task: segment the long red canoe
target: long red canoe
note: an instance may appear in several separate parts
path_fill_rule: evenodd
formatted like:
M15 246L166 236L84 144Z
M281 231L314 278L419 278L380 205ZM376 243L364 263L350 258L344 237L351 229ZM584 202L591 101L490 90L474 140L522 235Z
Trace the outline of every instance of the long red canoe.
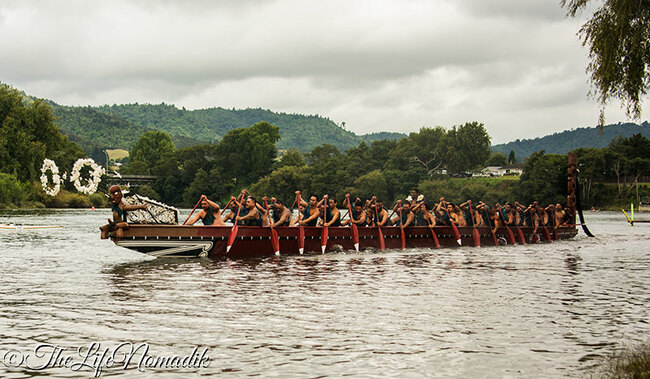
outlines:
M228 253L226 251L231 226L134 225L123 231L122 238L112 237L113 242L117 245L153 256L194 257L207 257L218 258L222 257L239 258L273 256L274 250L271 238L271 229L267 227L240 226L237 237ZM405 228L406 248L437 248L432 235L432 228L442 248L455 248L459 247L451 227L439 227L416 226ZM351 227L329 227L326 251L341 250L355 250ZM281 255L299 255L298 239L299 227L276 227ZM321 239L322 235L320 227L304 227L304 253L321 253ZM360 249L379 249L380 241L375 227L358 227ZM400 227L382 227L385 249L402 249ZM459 227L461 246L474 249L473 227ZM489 227L479 227L480 246L495 246L494 239ZM571 239L578 233L575 225L558 228L558 239ZM499 244L503 246L509 243L507 228L501 228L495 233ZM532 227L520 227L528 243L534 239ZM536 241L545 241L539 235L540 229Z

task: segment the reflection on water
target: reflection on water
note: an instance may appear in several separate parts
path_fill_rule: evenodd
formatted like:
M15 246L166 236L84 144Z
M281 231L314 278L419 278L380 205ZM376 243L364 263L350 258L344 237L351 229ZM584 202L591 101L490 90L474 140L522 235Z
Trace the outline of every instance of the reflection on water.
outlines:
M96 341L108 344L148 342L157 354L181 354L198 345L209 348L210 368L181 371L204 374L294 376L442 376L471 377L533 376L538 377L581 376L601 358L624 343L647 341L650 265L645 246L650 237L650 226L629 228L615 213L588 214L589 227L599 238L589 239L580 234L575 240L536 245L430 250L342 252L333 254L217 262L209 259L154 259L120 248L99 239L97 227L105 222L107 211L70 211L0 212L0 223L65 225L64 229L39 231L0 231L0 251L3 261L0 278L0 348L31 349L44 342L76 347ZM1 376L21 376L35 373L0 365ZM61 368L48 373L75 378L76 373ZM125 375L124 371L112 370L109 375ZM175 376L179 372L158 370Z

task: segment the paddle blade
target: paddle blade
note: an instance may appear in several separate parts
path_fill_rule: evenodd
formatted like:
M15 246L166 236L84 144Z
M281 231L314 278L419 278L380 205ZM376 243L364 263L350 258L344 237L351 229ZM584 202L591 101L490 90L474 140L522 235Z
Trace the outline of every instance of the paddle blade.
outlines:
M546 242L551 242L551 238L550 233L546 227L544 227L543 232L544 238Z
M441 247L441 246L438 239L434 229L431 225L430 227L431 233L433 238L436 249L440 249Z
M298 230L298 245L299 253L302 254L304 253L304 244L305 240L304 229L302 225L299 225Z
M357 225L352 223L351 225L352 239L354 246L356 251L359 251L359 238L358 229Z
M480 239L480 234L477 228L475 227L474 226L472 233L474 245L475 247L479 247L481 246Z
M517 227L517 236L518 234L520 244L526 244L526 240L525 236L523 232L520 228Z
M385 243L383 233L380 226L378 226L379 244L381 250L385 250Z
M461 237L460 236L457 226L452 222L451 224L454 237L455 238L458 245L462 245Z
M538 237L536 233L533 233L532 236L532 243L538 243L539 239L538 241Z
M509 241L509 243L514 245L516 244L516 240L514 234L510 228L507 228L508 237Z
M554 229L553 234L553 240L556 240L556 242L559 238L558 234L556 229Z
M323 226L322 228L321 239L321 249L323 254L324 254L326 249L328 238L328 228L327 226Z
M495 232L492 232L493 240L494 245L496 246L500 246L498 239Z
M271 241L274 252L276 256L279 256L280 254L279 238L277 232L274 228L271 228Z
M228 253L230 250L236 238L238 231L238 226L236 223L231 229L229 234L228 241L226 249L226 253Z
M400 230L401 238L401 248L404 249L406 248L406 240L405 233L403 229Z

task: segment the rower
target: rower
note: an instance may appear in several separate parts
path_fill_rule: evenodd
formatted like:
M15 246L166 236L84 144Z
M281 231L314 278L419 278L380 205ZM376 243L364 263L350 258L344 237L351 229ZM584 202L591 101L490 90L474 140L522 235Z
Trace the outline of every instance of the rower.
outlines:
M421 202L424 201L424 195L420 194L419 189L417 188L412 188L410 194L405 200L411 203L412 207L416 206L416 204Z
M260 213L257 208L257 203L255 198L251 196L246 198L245 205L247 210L247 214L243 216L237 216L235 219L243 225L248 226L262 226L262 218Z
M449 203L447 207L447 211L449 212L453 222L458 226L467 226L467 222L464 216L462 211L459 206L453 203Z
M268 227L270 226L269 217L267 214L267 209L260 204L260 203L256 202L255 206L260 214L263 228L264 227ZM268 200L268 196L264 196L262 199L265 203L265 205Z
M515 208L515 221L517 226L524 226L525 222L525 207L521 204L518 202L514 202Z
M428 211L428 207L426 201L422 201L417 203L415 207L411 208L415 216L415 226L435 226L436 224L435 217Z
M225 222L230 220L234 225L237 214L239 209L239 216L245 216L248 211L245 206L240 206L240 202L233 196L231 196L230 201L231 206L229 208L230 212L222 217L222 220ZM240 199L242 199L242 204L244 201L244 194L248 191L243 190L241 196L240 194ZM242 221L235 222L239 225L243 225Z
M187 222L186 225L194 225L200 218L203 223L203 225L208 226L214 225L221 226L225 225L221 217L221 213L220 208L218 204L208 199L205 195L201 195L200 202L202 209Z
M328 203L328 207L325 210L326 218L323 220L325 221L324 226L341 226L340 216L340 211L338 210L335 198L331 198L327 195L325 195L324 198Z
M556 215L554 217L555 221L555 228L559 227L557 226L562 226L566 224L565 220L565 216L566 214L562 207L563 206L559 203L558 202L555 206L554 214Z
M298 203L304 207L303 215L302 219L299 223L306 226L316 226L318 222L318 218L320 213L318 207L318 198L314 195L311 196L308 203L301 198L301 192L296 190L296 194L298 198Z
M375 196L373 196L373 201L375 201L375 207L378 218L379 219L374 222L380 226L386 226L389 221L388 214L388 212L384 209L382 201L377 200Z
M492 228L493 227L493 223L491 221L489 212L491 208L485 203L483 201L479 201L478 205L477 206L477 210L480 215L484 225L488 226Z
M297 216L293 216L293 213L291 216L290 226L298 226L299 222L303 219L305 209L302 205L298 205L298 212Z
M101 239L107 239L114 230L115 234L115 237L119 238L123 237L123 229L129 229L129 225L127 222L127 212L140 209L147 209L146 204L130 205L124 204L122 201L122 193L121 189L118 185L114 185L109 188L110 198L113 205L112 206L113 220L108 219L108 224L100 227L101 235Z
M497 210L493 208L490 208L488 212L491 223L493 225L492 234L496 233L497 229L503 226L501 219Z
M474 216L472 213L473 209L471 208L472 203L471 199L463 203L458 206L462 212L463 217L467 226L474 226Z
M375 207L371 205L371 201L370 200L366 200L365 210L366 216L366 226L372 227L376 226L376 218Z
M516 213L515 211L509 202L507 202L504 207L503 213L504 217L504 218L507 222L505 223L509 226L515 226L516 224Z
M274 221L271 225L272 227L283 226L289 226L291 218L291 213L289 209L285 207L282 201L276 198L274 204L272 205L274 212L273 211L274 217Z
M367 218L367 212L364 210L362 205L363 203L361 199L357 198L354 203L354 206L350 207L351 211L349 219L341 222L342 227L343 226L353 223L359 227L366 226ZM343 205L347 206L346 204L348 200L347 195Z
M447 226L451 226L451 218L449 212L447 211L445 206L446 204L444 197L441 197L440 200L435 209L435 213L438 220L439 220L439 224Z
M399 226L403 229L408 226L413 224L415 217L411 209L411 202L405 201L401 206L400 212L396 217L391 220L392 225ZM400 203L400 201L397 202Z

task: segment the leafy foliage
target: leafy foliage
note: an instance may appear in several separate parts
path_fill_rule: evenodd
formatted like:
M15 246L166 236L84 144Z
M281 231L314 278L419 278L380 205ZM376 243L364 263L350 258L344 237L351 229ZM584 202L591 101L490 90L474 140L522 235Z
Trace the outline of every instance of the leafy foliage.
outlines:
M641 101L650 86L650 49L647 44L650 39L650 0L604 0L594 14L581 28L579 32L584 46L589 45L589 56L591 60L587 68L592 83L602 106L600 120L601 127L604 123L604 106L611 97L620 98L630 117L639 118L641 114ZM579 10L584 9L592 1L588 0L562 0L561 4L567 8L569 15L575 17Z
M508 164L508 160L506 158L505 154L504 154L500 152L495 152L491 153L489 158L486 163L487 166L504 166Z
M513 150L518 160L521 161L527 158L535 152L542 150L554 154L565 154L571 151L582 147L589 148L602 148L607 147L612 140L620 136L626 138L636 134L640 134L646 137L650 137L650 123L644 122L639 125L632 123L606 125L601 131L597 127L585 128L579 128L554 134L539 138L531 139L518 140L504 144L492 145L492 151L507 154Z
M175 147L169 135L160 131L150 131L143 134L134 145L131 150L129 155L130 159L129 164L132 165L136 162L142 162L147 171L155 165L160 160L165 157L170 155L175 151Z
M544 151L533 153L524 164L524 171L520 178L520 182L516 189L515 193L520 202L527 204L537 200L544 205L559 203L564 203L566 199L567 177L566 173L567 167L567 156L556 154L544 154ZM559 188L564 189L559 192Z
M62 167L72 167L73 162L84 155L80 148L75 144L68 141L66 137L61 134L56 126L49 105L41 100L27 101L20 92L4 84L0 84L0 171L14 175L20 182L29 182L37 180L41 175L40 171L44 158L54 159Z

